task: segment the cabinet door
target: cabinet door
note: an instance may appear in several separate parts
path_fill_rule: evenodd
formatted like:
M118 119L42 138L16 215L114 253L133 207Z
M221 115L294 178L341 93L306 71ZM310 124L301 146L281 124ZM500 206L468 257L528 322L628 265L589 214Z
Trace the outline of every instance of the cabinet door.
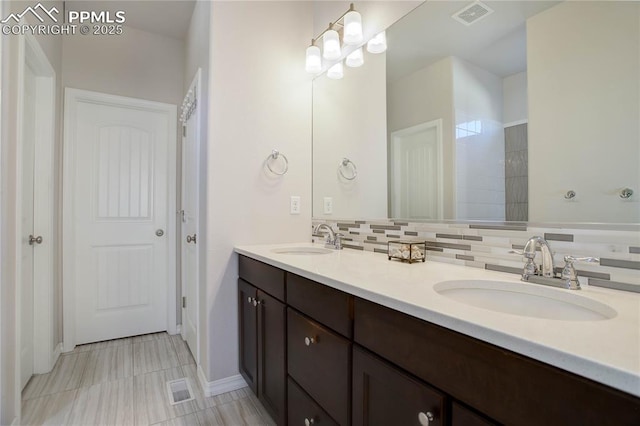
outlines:
M445 400L444 395L378 358L354 345L353 356L353 425L381 426L398 425L439 426L446 424L444 404Z
M238 281L238 291L239 333L239 365L241 374L253 392L257 394L257 309L253 302L257 300L257 289L240 278Z
M285 424L286 410L286 329L286 306L282 303L262 291L258 290L258 389L258 397L277 424L281 425Z

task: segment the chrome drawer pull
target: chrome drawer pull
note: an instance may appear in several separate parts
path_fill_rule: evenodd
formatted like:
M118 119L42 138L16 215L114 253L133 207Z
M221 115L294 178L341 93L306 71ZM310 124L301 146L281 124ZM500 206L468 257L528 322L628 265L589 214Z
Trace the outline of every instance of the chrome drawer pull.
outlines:
M306 346L310 346L312 344L316 343L316 339L313 337L305 337L304 341Z
M434 421L434 415L430 412L425 413L421 412L418 415L418 419L421 426L429 426L430 422Z
M310 426L314 424L315 424L314 418L313 417L311 418L305 418L305 421L304 419L305 426Z

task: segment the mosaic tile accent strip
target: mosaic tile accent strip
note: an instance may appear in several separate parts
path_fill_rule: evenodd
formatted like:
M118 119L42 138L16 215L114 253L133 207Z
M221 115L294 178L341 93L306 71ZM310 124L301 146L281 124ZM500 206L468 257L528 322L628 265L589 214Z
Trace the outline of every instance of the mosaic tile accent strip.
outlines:
M536 224L517 223L481 224L415 222L350 220L335 220L313 219L313 226L323 223L330 225L334 230L343 229L345 248L387 254L388 240L427 241L427 261L436 261L517 274L521 274L524 262L521 255L509 252L515 249L521 250L530 236L539 235L548 240L553 251L556 268L562 268L564 255L601 257L601 264L575 264L579 275L587 278L590 285L640 293L640 226L629 229L596 229L578 225L574 227L547 227ZM313 242L323 242L324 235L312 235Z

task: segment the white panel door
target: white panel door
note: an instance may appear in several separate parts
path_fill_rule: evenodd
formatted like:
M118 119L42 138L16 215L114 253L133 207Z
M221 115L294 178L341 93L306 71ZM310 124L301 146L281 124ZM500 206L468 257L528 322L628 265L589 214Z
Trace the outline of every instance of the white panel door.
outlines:
M197 357L197 311L198 299L197 295L198 275L198 252L197 248L198 240L198 193L199 189L198 180L198 163L199 159L198 138L198 115L196 112L185 124L185 134L183 138L182 177L182 241L181 245L182 257L182 290L185 301L182 312L182 319L183 335L192 353Z
M391 194L391 217L406 219L442 219L442 173L441 140L439 124L438 120L391 133L391 158L390 164Z
M22 151L22 179L20 187L21 205L21 266L20 311L20 369L21 385L23 389L34 372L34 292L34 245L30 243L30 236L34 231L34 173L35 145L36 99L36 78L32 69L25 63L24 81Z
M75 343L79 344L159 331L167 329L168 262L169 248L166 231L168 222L168 146L170 138L167 114L123 105L105 104L79 101L76 108L76 119L72 126L75 133L75 191L74 195L75 231Z

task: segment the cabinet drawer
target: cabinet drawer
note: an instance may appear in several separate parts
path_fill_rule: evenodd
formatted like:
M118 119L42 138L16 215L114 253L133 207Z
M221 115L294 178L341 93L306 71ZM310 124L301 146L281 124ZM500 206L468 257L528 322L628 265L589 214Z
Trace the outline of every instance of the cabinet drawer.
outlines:
M436 390L403 372L372 354L354 345L353 352L353 426L422 425L441 426L446 424L445 396Z
M239 277L276 298L285 302L285 273L284 271L256 260L240 255L239 258Z
M288 380L288 424L291 426L304 426L308 420L310 424L313 418L313 426L338 426L322 408L310 397L290 378Z
M356 298L354 305L354 341L445 392L454 398L477 409L501 423L512 425L567 425L571 424L588 425L614 424L619 425L640 425L640 399L617 390L532 359L376 304Z
M347 340L317 323L288 308L287 312L288 326L287 345L288 349L288 373L328 414L340 424L345 425L350 424L351 343Z
M346 337L351 338L352 334L352 303L353 297L346 293L318 283L291 273L287 273L287 301L289 305L297 309L306 315L334 330Z
M497 426L497 424L491 421L458 403L454 402L452 404L452 419L451 426Z

